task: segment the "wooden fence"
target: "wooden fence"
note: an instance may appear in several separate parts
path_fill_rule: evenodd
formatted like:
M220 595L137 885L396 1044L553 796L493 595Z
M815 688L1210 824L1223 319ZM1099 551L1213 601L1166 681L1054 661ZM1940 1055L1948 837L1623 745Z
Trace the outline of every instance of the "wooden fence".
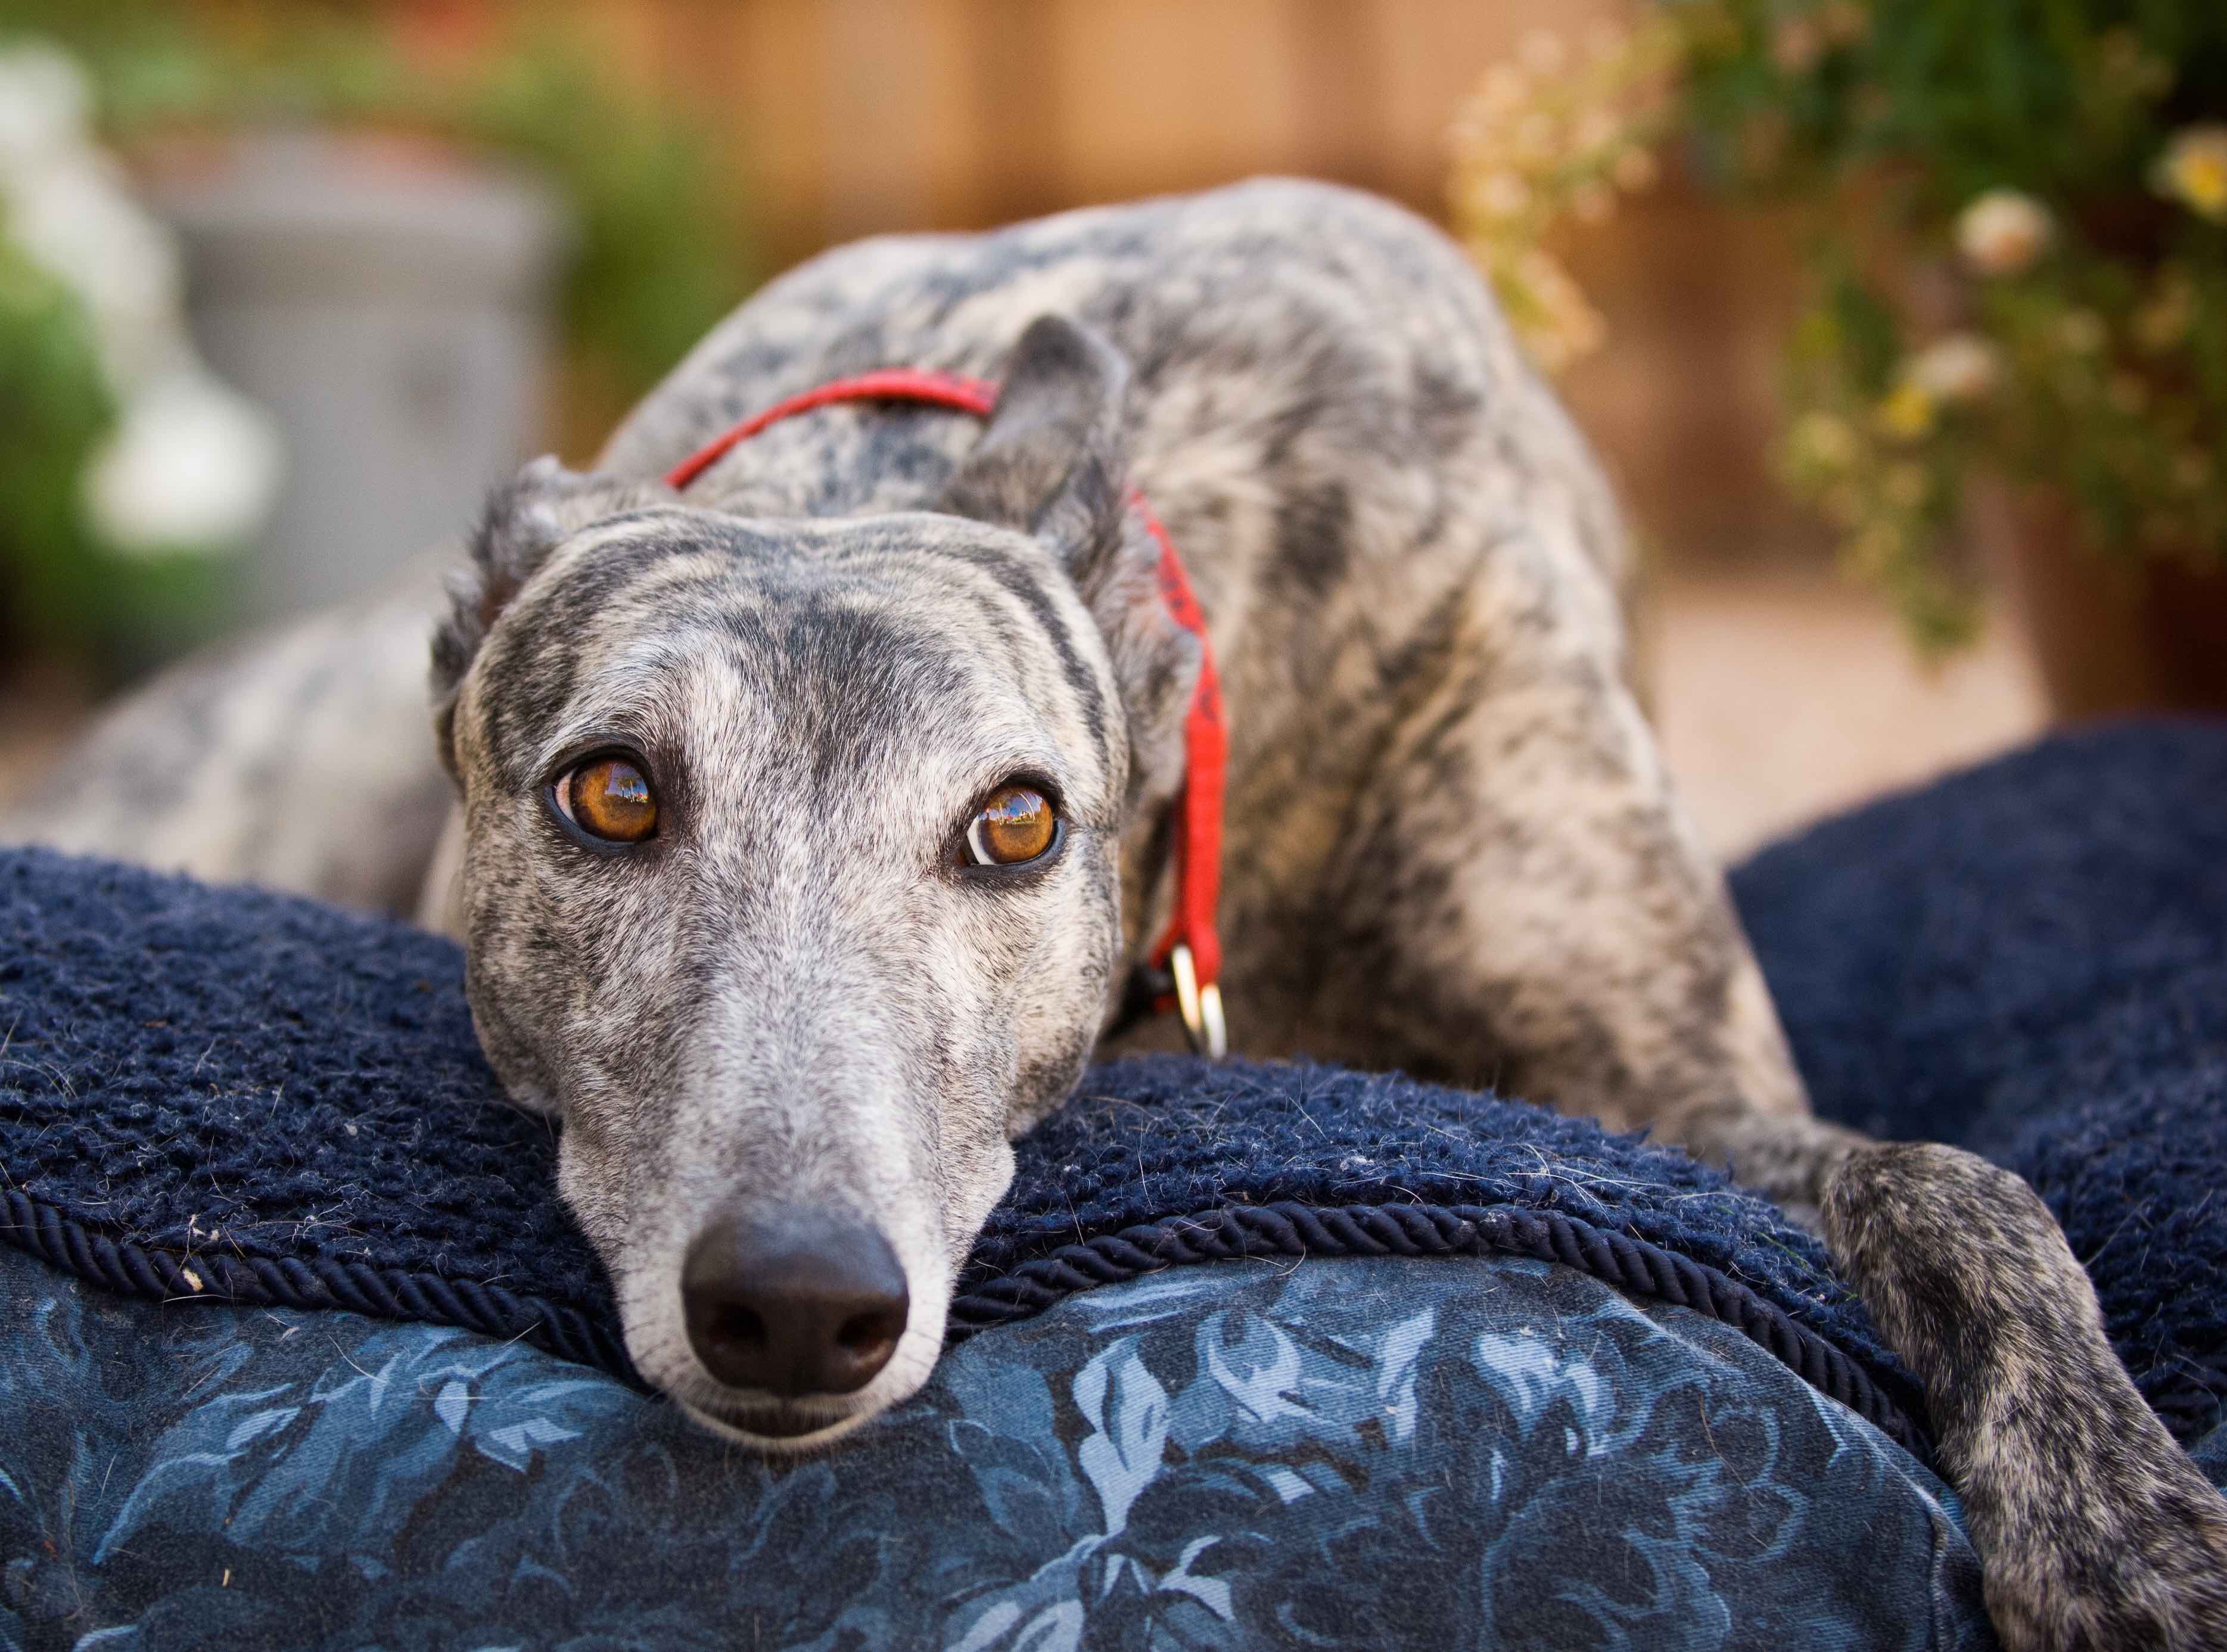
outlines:
M896 229L973 227L1088 202L1198 187L1260 172L1300 172L1372 187L1434 215L1443 210L1447 128L1458 103L1484 71L1541 28L1575 39L1590 22L1630 16L1636 0L547 0L625 72L700 111L749 182L756 238L775 265L855 235ZM1803 529L1771 487L1763 459L1772 428L1776 335L1790 303L1789 259L1771 226L1732 220L1681 191L1674 169L1662 193L1571 244L1571 262L1611 322L1610 347L1570 375L1566 389L1652 539L1674 552L1739 553L1799 539ZM400 27L451 50L515 11L513 0L381 0Z

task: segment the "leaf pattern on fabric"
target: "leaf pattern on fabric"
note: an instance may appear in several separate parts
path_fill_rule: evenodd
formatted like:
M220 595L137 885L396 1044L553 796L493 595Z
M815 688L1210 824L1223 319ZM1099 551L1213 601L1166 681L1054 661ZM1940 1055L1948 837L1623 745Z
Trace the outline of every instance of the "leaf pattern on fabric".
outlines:
M152 1305L91 1293L27 1258L0 1252L0 1393L17 1426L0 1434L0 1647L130 1649L336 1647L947 1648L957 1652L1286 1647L1986 1649L1976 1566L1952 1497L1909 1457L1722 1324L1675 1309L1633 1304L1583 1275L1528 1261L1361 1260L1191 1266L1094 1291L953 1350L922 1395L832 1454L776 1466L698 1432L666 1405L523 1345L347 1315Z

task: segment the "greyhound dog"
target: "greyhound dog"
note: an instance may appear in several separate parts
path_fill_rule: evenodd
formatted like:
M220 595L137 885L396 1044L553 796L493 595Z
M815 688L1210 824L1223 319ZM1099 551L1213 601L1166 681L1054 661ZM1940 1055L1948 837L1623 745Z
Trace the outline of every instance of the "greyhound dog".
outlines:
M2145 1406L2109 1347L2092 1290L2045 1207L2019 1178L1945 1146L1874 1144L1815 1119L1720 877L1680 806L1628 679L1625 539L1598 469L1455 246L1401 209L1328 186L1271 181L1187 198L1075 213L981 236L881 239L829 252L769 286L713 332L626 423L588 474L538 461L495 498L435 627L435 739L416 761L367 736L351 800L388 810L406 868L424 873L437 753L459 800L428 882L430 906L466 943L468 993L485 1052L518 1104L562 1118L561 1190L615 1280L637 1368L705 1424L773 1451L822 1446L916 1390L938 1357L954 1273L1012 1170L1011 1140L1069 1095L1094 1049L1173 1041L1171 1021L1131 1016L1202 854L1184 810L1204 781L1190 728L1210 658L1228 728L1215 979L1184 955L1193 1022L1218 987L1235 1049L1388 1067L1503 1090L1684 1145L1810 1221L1928 1393L1943 1464L1964 1497L1999 1629L2013 1648L2227 1646L2227 1508ZM239 812L243 872L273 864L268 786L207 756L209 730L250 729L265 771L289 728L349 689L328 632L238 655L186 693L198 740L146 700L42 807L41 835L114 850L71 820L156 820L193 743L193 789ZM816 386L892 367L993 383L977 413L913 397L813 399ZM330 846L322 883L370 890L406 881ZM804 395L789 416L674 469L740 418ZM1173 546L1205 619L1196 632L1164 591ZM99 774L122 766L137 796L101 805Z

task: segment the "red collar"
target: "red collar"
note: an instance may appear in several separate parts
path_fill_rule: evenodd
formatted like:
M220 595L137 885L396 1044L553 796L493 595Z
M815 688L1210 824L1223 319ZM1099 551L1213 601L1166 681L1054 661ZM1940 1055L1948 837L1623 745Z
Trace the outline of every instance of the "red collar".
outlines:
M1171 538L1141 494L1132 488L1127 501L1159 548L1158 580L1162 596L1175 622L1197 637L1201 651L1199 676L1184 723L1186 770L1175 833L1176 897L1170 923L1149 956L1152 966L1171 975L1175 1001L1196 1049L1214 1056L1224 1054L1227 1042L1218 981L1222 956L1216 925L1227 747L1222 704L1205 621ZM984 380L908 369L885 369L835 380L784 400L737 423L673 467L664 479L675 490L684 489L731 450L778 421L832 404L853 401L900 401L948 408L986 418L996 405L999 387Z

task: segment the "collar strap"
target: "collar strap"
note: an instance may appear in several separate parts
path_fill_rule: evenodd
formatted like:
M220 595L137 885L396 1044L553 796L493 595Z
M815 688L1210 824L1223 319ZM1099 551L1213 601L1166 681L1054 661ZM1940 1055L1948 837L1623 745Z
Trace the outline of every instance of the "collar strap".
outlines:
M1132 488L1126 501L1158 548L1158 584L1172 621L1198 639L1200 671L1184 722L1186 765L1184 786L1176 805L1174 908L1168 926L1149 955L1151 966L1172 977L1174 1002L1196 1049L1217 1058L1226 1052L1227 1037L1218 981L1222 958L1216 924L1227 751L1226 728L1217 674L1203 616L1174 545L1141 493ZM885 369L830 381L740 420L673 468L664 479L676 491L684 489L740 443L783 419L831 405L860 401L899 402L945 408L986 418L996 406L999 386L981 380L910 369Z

